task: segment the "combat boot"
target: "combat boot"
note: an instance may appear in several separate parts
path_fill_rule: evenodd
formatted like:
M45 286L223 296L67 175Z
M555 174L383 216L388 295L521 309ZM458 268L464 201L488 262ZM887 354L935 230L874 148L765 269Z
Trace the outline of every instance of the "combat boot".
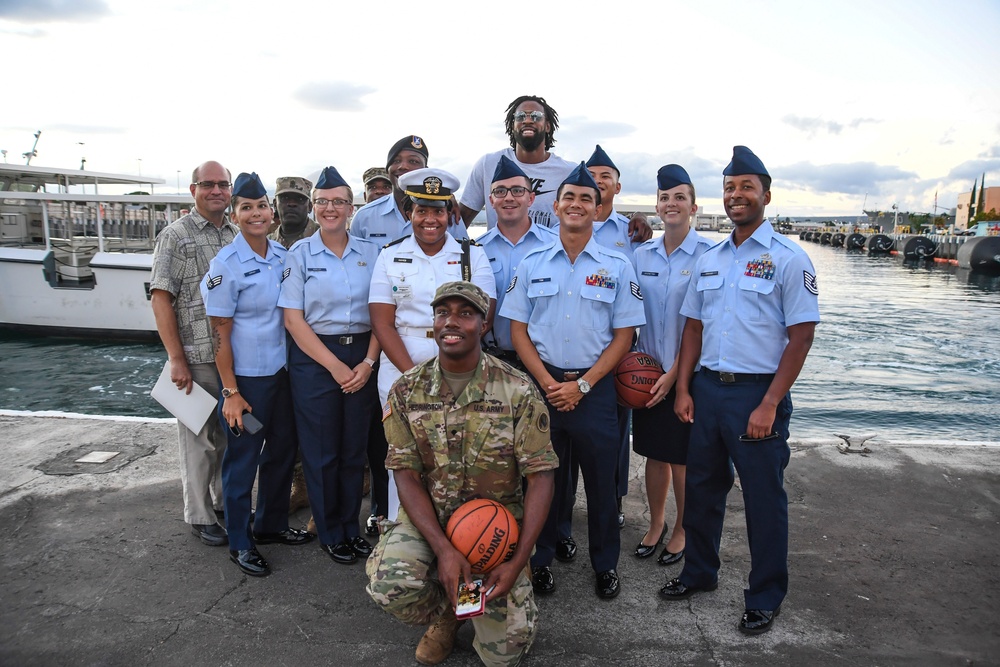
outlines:
M309 502L303 470L301 464L297 464L294 469L291 489L290 493L289 514L293 513L299 509L309 506Z
M425 665L436 665L447 659L453 650L458 630L462 622L457 620L453 609L449 607L435 623L430 626L421 639L416 649L415 656L418 663Z

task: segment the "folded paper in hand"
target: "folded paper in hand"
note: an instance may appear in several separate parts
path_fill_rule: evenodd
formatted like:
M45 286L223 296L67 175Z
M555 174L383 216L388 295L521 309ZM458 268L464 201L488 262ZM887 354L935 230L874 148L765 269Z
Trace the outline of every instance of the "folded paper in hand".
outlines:
M189 395L183 389L179 389L171 380L170 373L170 363L168 359L156 383L149 394L190 430L196 433L200 432L208 419L218 406L218 400L196 383L192 383L192 390Z

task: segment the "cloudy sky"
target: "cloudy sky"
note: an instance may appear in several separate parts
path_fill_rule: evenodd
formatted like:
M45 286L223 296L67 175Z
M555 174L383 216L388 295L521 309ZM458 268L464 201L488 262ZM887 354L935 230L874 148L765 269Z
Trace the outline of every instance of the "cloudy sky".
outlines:
M281 175L310 175L332 163L357 187L364 168L384 164L386 150L404 134L419 134L428 144L432 163L465 179L478 156L507 145L502 122L507 104L521 94L543 95L561 116L555 151L570 160L585 160L599 142L621 168L624 200L652 204L658 166L680 162L694 179L703 213L721 213L721 173L735 143L748 145L762 158L775 180L770 215L859 215L861 207L931 212L936 191L940 208L951 208L985 171L987 185L1000 186L1000 4L994 0L896 0L644 2L537 2L531 3L170 0L147 2L109 0L0 0L0 35L6 56L0 142L9 162L22 162L37 129L42 131L34 166L78 167L83 156L90 170L159 176L167 192L186 185L194 165L215 158L234 171L256 171L270 184Z

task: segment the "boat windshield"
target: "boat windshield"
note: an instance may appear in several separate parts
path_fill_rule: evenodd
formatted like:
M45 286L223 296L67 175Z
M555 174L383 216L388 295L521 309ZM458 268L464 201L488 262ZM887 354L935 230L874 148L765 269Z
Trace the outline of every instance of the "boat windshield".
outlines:
M39 184L6 178L0 177L0 191L7 192L35 192L39 191Z

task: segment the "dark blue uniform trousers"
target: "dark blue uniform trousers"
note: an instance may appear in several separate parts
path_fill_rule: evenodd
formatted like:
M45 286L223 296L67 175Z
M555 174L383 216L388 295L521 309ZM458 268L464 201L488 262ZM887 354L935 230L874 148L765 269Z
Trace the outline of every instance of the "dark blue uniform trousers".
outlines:
M617 407L619 439L619 447L616 471L616 498L624 498L628 491L628 476L631 450L630 443L630 432L631 410L618 404ZM566 464L571 476L570 481L566 486L566 491L557 525L558 539L564 539L572 537L572 514L579 482L579 466L570 453ZM563 465L562 458L559 466Z
M774 428L777 437L757 442L741 442L738 436L745 434L750 413L758 407L770 384L769 380L727 384L704 373L697 373L692 380L691 392L695 408L687 464L685 513L682 521L686 534L685 565L679 579L687 586L704 587L716 583L720 564L719 553L727 496L734 482L733 465L739 474L743 492L751 565L749 588L744 591L746 609L776 610L785 597L788 585L787 555L788 535L787 496L783 487L783 472L789 460L788 427L792 409L791 397L787 394L777 407Z
M303 467L310 503L320 542L327 545L334 545L360 535L359 516L362 503L363 471L372 413L378 402L376 376L374 372L364 387L356 393L345 394L329 372L293 343L290 348L290 371L296 423L298 428ZM334 355L352 369L364 360L367 351L371 333L353 334L353 342L347 345L338 344L339 336L319 335L320 339Z
M619 448L619 438L615 391L610 373L596 383L574 410L562 413L550 407L550 431L553 447L560 461L556 476L553 503L536 545L536 552L531 560L532 566L549 566L554 558L556 542L559 538L558 524L568 498L573 498L567 491L572 482L572 469L564 461L576 460L583 475L588 514L589 549L592 567L596 573L617 568L620 546L620 532L617 524L616 491L616 472ZM550 371L557 380L563 376L563 371L549 367Z
M238 438L233 434L222 415L224 399L220 399L217 413L227 436L227 448L222 465L222 478L226 526L231 550L244 550L254 547L252 532L264 533L279 532L288 529L289 496L297 446L287 370L281 369L276 375L261 377L236 376L240 394L251 407L254 415L264 426L256 435L243 430ZM253 484L256 477L258 486L257 501L253 531L250 526Z
M381 418L381 410L373 409L369 427L367 450L367 457L370 473L370 489L371 495L370 514L377 516L388 516L388 473L385 467L388 446ZM377 379L380 364L376 363L373 369L372 377Z

